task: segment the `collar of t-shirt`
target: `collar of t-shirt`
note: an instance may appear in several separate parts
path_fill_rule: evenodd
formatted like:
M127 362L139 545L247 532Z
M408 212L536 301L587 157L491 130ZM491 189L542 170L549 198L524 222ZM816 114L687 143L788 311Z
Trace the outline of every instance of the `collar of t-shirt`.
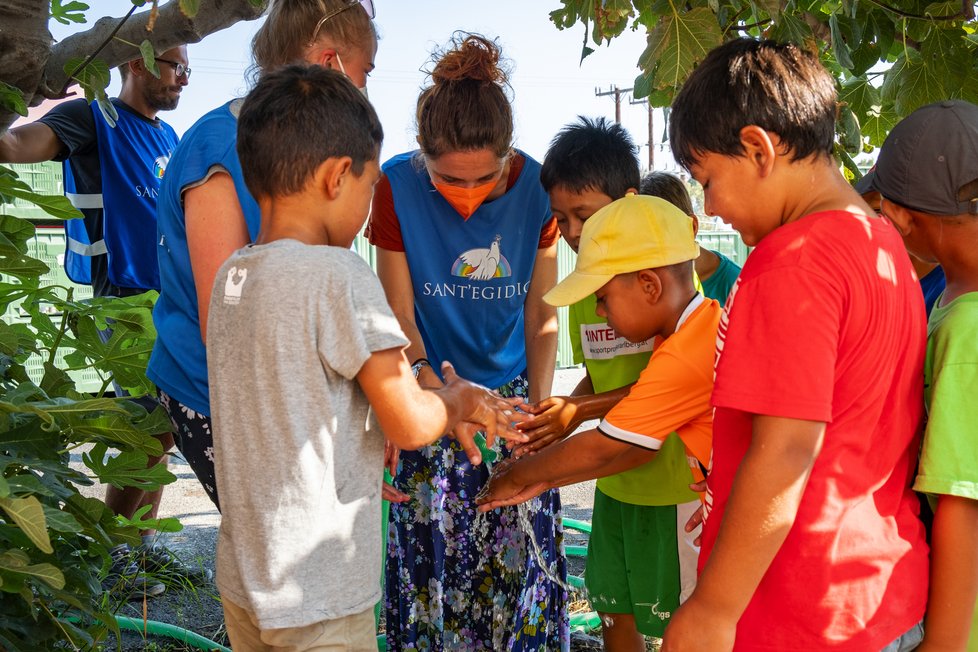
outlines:
M524 165L525 161L524 157L518 152L514 152L510 162L510 168L507 180L507 186L506 190L509 191L517 182Z
M674 332L678 332L685 322L698 307L703 303L705 299L702 293L697 292L695 296L691 300L680 316Z
M149 118L118 98L112 98L112 103L119 108L124 110L138 119L160 129L161 123L160 118Z

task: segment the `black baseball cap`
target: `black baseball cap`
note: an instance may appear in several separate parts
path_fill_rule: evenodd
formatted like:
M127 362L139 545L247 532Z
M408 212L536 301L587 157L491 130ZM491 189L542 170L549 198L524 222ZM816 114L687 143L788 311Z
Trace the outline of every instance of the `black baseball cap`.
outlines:
M972 196L961 196L963 188L978 179L978 106L962 100L947 100L919 108L897 124L884 141L875 166L857 185L857 190L862 193L872 190L878 191L886 199L911 209L934 215L978 214L978 192L966 193Z

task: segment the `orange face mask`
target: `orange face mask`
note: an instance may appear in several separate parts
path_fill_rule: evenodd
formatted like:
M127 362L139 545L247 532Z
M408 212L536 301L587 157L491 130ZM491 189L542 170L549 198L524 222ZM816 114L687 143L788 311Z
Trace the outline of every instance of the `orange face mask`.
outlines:
M473 188L465 188L442 183L434 183L435 188L458 213L466 220L474 213L492 191L498 183L498 179Z

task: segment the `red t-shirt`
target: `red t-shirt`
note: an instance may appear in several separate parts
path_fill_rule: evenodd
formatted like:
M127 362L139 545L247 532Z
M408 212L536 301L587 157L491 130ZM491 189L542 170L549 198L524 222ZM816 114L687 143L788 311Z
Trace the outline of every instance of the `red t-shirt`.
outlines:
M923 618L928 589L928 551L915 497L910 488L918 452L926 330L923 299L899 235L885 219L837 211L812 214L775 230L756 247L730 294L718 334L713 459L708 481L708 518L704 527L700 563L701 570L714 544L737 469L751 442L753 414L827 422L823 448L813 468L795 522L739 622L735 650L875 651L883 648Z
M390 181L383 175L375 188L370 218L364 234L370 243L389 251L405 251L397 214L394 205L393 194ZM557 242L559 234L556 219L552 217L546 224L540 234L538 248L543 249L548 248ZM515 152L511 160L507 184L507 190L515 184L523 170L525 159L521 154Z

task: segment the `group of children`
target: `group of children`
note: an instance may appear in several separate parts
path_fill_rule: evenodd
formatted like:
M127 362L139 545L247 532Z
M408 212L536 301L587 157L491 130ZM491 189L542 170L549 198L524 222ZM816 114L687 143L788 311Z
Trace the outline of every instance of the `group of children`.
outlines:
M695 70L672 105L670 138L674 155L704 187L706 213L722 216L755 248L738 278L733 262L696 246L693 210L668 176L640 180L634 145L618 126L582 119L556 136L540 173L562 235L578 255L575 271L544 297L552 305L569 305L575 354L588 373L570 397L551 397L519 414L512 404L445 371L446 388L421 391L402 352L405 340L373 274L348 248L367 217L382 133L372 108L341 75L317 68L290 67L264 76L241 108L238 145L246 182L263 211L260 238L223 265L212 295L208 352L218 460L236 460L217 467L224 518L219 541L218 576L233 646L290 644L304 650L330 636L339 649L370 649L380 582L379 501L384 446L367 406L388 438L405 449L425 445L461 421L461 434L480 428L514 441L518 454L498 465L478 501L483 510L524 501L547 489L598 477L586 583L610 650L644 650L643 634L663 636L663 651L780 650L965 650L978 586L978 453L972 436L978 416L969 395L978 378L978 106L955 100L921 108L896 127L880 152L871 187L883 197L878 215L844 179L832 154L837 100L833 80L813 56L792 46L740 38L713 50ZM907 252L943 267L947 286L927 325L923 297ZM915 489L928 495L935 506L929 553ZM597 418L599 427L568 437L583 421ZM261 461L245 465L246 449L263 449ZM702 498L689 487L706 479Z

